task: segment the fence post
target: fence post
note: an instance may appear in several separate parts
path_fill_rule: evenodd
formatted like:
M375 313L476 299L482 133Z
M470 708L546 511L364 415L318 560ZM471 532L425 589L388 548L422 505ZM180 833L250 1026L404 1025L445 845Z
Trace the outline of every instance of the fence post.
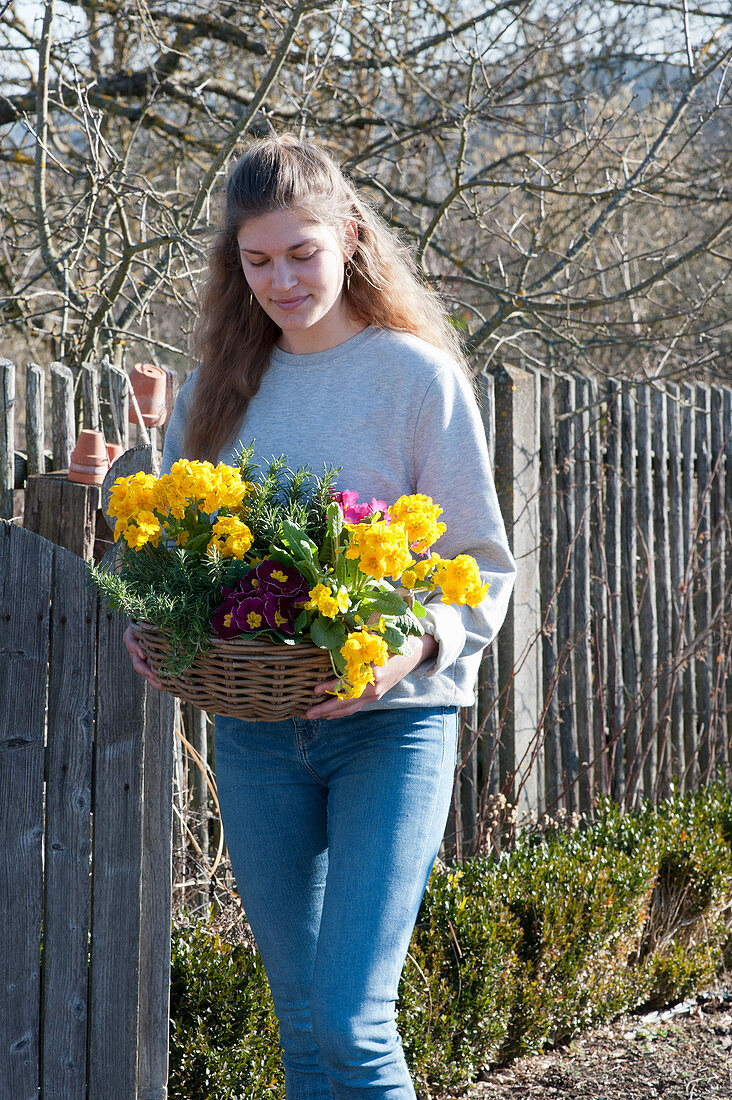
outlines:
M496 408L496 488L512 551L517 562L518 574L506 621L498 637L500 691L507 692L501 740L501 786L505 791L508 787L520 813L544 812L543 749L539 727L541 711L541 609L539 552L540 546L540 401L539 378L534 372L514 367L500 366L493 370Z
M605 512L606 518L605 558L607 565L608 607L607 647L608 651L608 686L607 693L608 725L607 742L610 755L610 775L611 793L616 801L622 802L625 794L626 775L623 738L625 715L623 678L622 591L622 526L621 522L622 464L622 392L618 381L610 380L606 388L607 402L606 494Z
M638 386L636 413L638 539L640 544L638 550L641 563L638 578L640 591L638 610L642 644L640 651L641 680L639 698L642 702L642 751L643 763L641 785L647 799L654 799L657 793L658 761L658 626L656 595L656 571L652 453L652 428L650 394L648 383Z
M15 478L14 426L15 422L14 412L15 398L15 366L11 361L0 358L0 518L13 519L13 497Z
M547 812L553 813L559 806L562 787L561 751L559 739L559 721L557 687L557 515L556 450L556 434L553 380L552 375L540 376L541 514L540 518L542 533L540 557L543 635L542 639L545 772L545 795Z
M53 466L54 470L68 470L70 463L70 458L76 437L74 405L74 377L70 368L59 362L52 362L51 367L52 401L52 436Z
M26 435L27 475L45 473L45 442L44 419L45 375L42 367L30 361L27 366L26 387Z

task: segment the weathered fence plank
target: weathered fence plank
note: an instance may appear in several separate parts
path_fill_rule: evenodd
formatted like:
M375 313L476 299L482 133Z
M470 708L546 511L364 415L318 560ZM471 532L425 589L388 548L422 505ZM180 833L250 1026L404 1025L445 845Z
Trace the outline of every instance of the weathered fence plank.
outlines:
M13 496L15 481L15 366L11 361L0 358L0 518L11 519L13 515Z
M652 395L653 484L652 488L655 560L657 640L658 724L658 762L657 791L661 797L668 793L671 774L671 702L673 694L671 608L672 604L671 585L671 556L669 482L669 451L667 405L667 395L659 388L655 388Z
M665 396L668 425L668 438L669 555L671 596L670 603L671 647L671 665L670 670L672 689L670 710L671 748L670 770L672 775L685 790L686 762L684 735L683 693L684 689L684 614L685 600L684 525L681 447L680 393L677 385L670 385Z
M86 362L81 365L80 371L82 402L82 425L84 429L100 430L102 426L100 403L100 379L97 365L91 362Z
M42 1082L44 1100L85 1100L87 1085L87 1014L90 841L95 702L97 599L89 584L83 560L59 546L54 547L54 579L51 609L51 661L49 669L44 921Z
M696 664L693 648L695 633L693 588L697 554L695 459L695 438L694 391L690 386L684 384L681 388L682 412L681 436L682 440L682 527L684 554L684 567L682 619L686 657L683 672L683 693L684 737L687 784L688 789L696 789L699 781L699 764L697 756L697 713Z
M732 389L724 386L724 404L722 433L724 438L724 506L725 540L723 594L724 606L729 609L732 605ZM732 771L732 640L727 634L725 640L723 676L725 684L725 701L724 714L728 747L728 773L725 780L730 780ZM728 616L726 620L726 630L732 630L732 624Z
M72 371L62 363L54 362L51 366L52 404L52 440L53 462L54 470L68 470L76 436L74 409L74 380Z
M26 432L27 474L45 473L45 453L44 444L45 438L44 421L45 376L43 368L34 363L29 363L26 376Z
M540 438L541 522L542 536L540 550L541 601L543 629L542 640L545 773L546 804L548 813L554 813L560 804L560 794L562 787L557 684L557 496L555 407L552 376L543 375L541 379Z
M625 793L625 761L622 735L625 719L622 655L622 548L621 497L622 475L621 457L622 451L622 395L619 383L613 380L607 385L607 439L605 463L606 513L605 553L607 573L608 607L607 648L608 682L607 708L608 716L608 743L610 754L609 766L612 796L619 802L623 801Z
M479 777L480 791L490 795L498 793L500 782L499 755L499 738L498 655L497 642L493 641L485 650L479 672L477 691L477 705L476 725L480 732L479 747ZM481 372L476 379L479 391L481 413L491 469L495 471L495 443L496 439L494 379L491 375Z
M24 527L59 545L63 546L85 559L92 558L96 533L97 517L101 504L101 487L83 485L68 481L65 470L30 477L27 484L25 498Z
M493 371L496 408L496 486L512 552L521 565L506 620L499 634L498 644L501 691L506 691L505 719L501 741L502 788L510 785L520 813L543 807L541 752L537 734L540 711L540 652L541 610L538 549L540 543L539 522L539 397L538 378L534 373L501 366Z
M140 923L141 933L139 963L140 974L137 1031L138 1063L137 1069L138 1087L136 1100L166 1100L168 1071L168 1032L170 976L170 946L172 879L172 803L174 698L166 693L146 688L143 742L142 860L140 890ZM198 711L205 728L206 715Z
M93 1056L90 1063L88 1100L107 1100L111 1096L131 1097L135 1096L137 1068L137 1012L139 991L140 891L140 868L142 829L142 753L145 687L142 678L132 678L111 656L112 651L120 652L126 620L117 612L102 610L99 614L96 747L95 754L92 915L92 932L90 948L90 1016L89 1041Z
M694 595L694 608L698 639L695 649L696 662L698 715L697 750L702 783L708 782L714 768L714 758L711 725L712 672L711 667L711 621L712 615L711 592L711 534L710 503L711 481L709 407L709 388L699 383L696 388L697 525L696 529L699 569Z
M562 783L566 807L569 812L575 812L577 803L576 787L579 773L576 732L576 713L573 667L573 629L575 505L572 419L575 408L575 380L568 376L560 376L555 383L555 399L561 412L557 416L557 614L557 647L559 726L562 761Z
M577 743L579 759L579 808L581 813L589 814L592 808L595 763L592 744L593 734L593 708L591 674L591 661L590 510L591 506L588 434L589 430L589 387L585 379L577 379L575 383L576 409L572 424L573 432L573 457L575 472L574 592L574 608L573 625L575 633L574 661Z
M626 805L635 805L639 800L642 763L640 748L640 674L640 632L638 612L637 508L636 400L633 392L626 387L622 395L622 488L621 503L623 626L623 675L625 694L625 720L624 725L626 788L625 797Z
M726 540L724 505L725 470L724 457L723 396L721 389L712 386L710 390L710 442L711 448L710 519L710 564L711 578L709 599L712 630L710 640L710 670L712 682L710 729L715 763L713 773L716 779L725 780L728 768L728 750L724 712L725 684L723 677L724 654L723 610L725 605L723 587Z
M658 694L657 685L658 651L653 486L651 408L649 387L645 385L636 389L637 503L637 511L639 587L638 609L641 645L640 652L642 727L642 788L646 798L654 798L658 767Z
M604 549L605 543L605 509L602 453L603 449L602 428L605 417L605 405L601 402L598 383L593 378L589 383L589 422L588 433L590 476L590 569L592 630L590 638L591 658L591 684L593 696L593 717L592 740L594 763L594 779L596 790L605 796L610 794L610 780L606 747L607 713L606 691L607 671L608 596L607 573Z
M0 807L0 890L5 948L0 954L0 989L2 993L3 1040L0 1067L0 1086L11 1100L37 1100L39 1081L39 1016L41 948L41 902L43 894L44 740L46 682L49 642L49 613L52 576L53 549L14 524L0 523L0 697L4 701L0 709Z

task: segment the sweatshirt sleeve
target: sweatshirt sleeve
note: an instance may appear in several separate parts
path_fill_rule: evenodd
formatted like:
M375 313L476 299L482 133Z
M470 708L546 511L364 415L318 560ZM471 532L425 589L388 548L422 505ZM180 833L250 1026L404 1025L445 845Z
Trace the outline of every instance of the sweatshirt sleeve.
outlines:
M476 558L483 583L490 585L486 598L475 608L440 602L440 590L431 593L423 600L427 613L424 626L438 641L438 652L432 662L425 661L412 675L419 677L435 675L449 667L460 657L479 652L493 640L504 620L515 578L516 570L499 507L488 454L484 430L476 400L468 381L456 365L449 363L441 367L426 393L417 417L413 447L414 477L417 492L430 496L443 510L440 520L448 528L432 549L446 559L464 553Z

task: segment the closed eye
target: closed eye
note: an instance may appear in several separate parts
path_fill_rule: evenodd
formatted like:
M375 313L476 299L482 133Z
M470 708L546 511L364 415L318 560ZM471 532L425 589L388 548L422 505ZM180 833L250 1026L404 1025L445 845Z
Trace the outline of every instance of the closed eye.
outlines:
M314 252L306 256L293 256L292 258L298 261L304 262L309 260L313 258L318 250L315 250ZM265 266L264 265L270 261L266 260L258 262L249 261L250 266L257 267Z

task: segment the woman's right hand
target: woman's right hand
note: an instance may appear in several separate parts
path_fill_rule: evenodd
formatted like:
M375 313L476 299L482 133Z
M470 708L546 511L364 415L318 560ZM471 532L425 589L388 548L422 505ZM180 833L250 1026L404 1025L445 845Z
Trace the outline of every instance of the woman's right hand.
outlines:
M157 679L153 671L145 659L143 650L133 632L131 624L124 632L123 639L126 647L132 659L133 669L148 680L151 685L159 690L166 690L163 686Z

